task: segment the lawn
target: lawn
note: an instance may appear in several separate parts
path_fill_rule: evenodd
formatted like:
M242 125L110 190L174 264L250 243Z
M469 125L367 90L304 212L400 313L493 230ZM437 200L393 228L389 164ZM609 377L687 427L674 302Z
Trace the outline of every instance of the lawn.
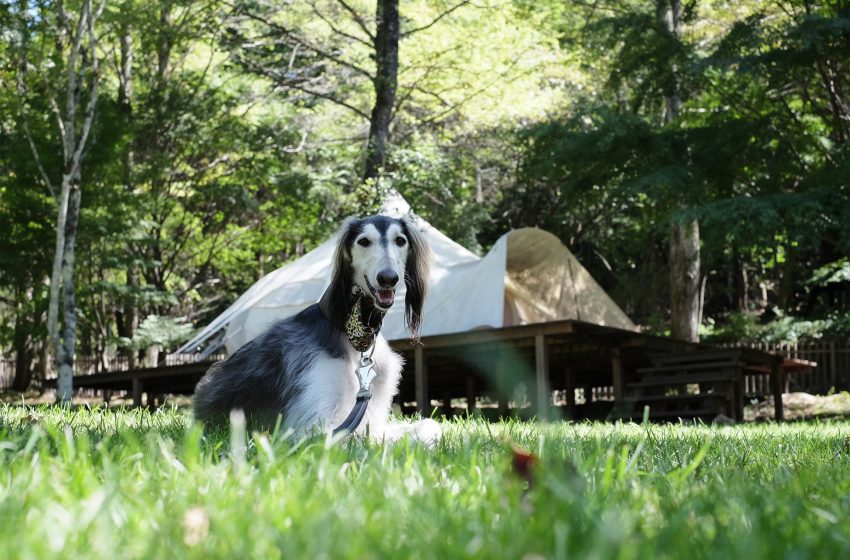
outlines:
M0 406L0 558L442 558L453 557L534 559L539 558L850 558L850 422L743 425L730 427L580 423L537 424L514 422L490 424L475 420L445 422L445 440L434 451L404 442L393 446L369 445L356 440L332 444L323 439L292 441L279 435L255 434L244 447L238 435L233 445L226 434L203 435L180 410L73 410ZM539 455L530 489L511 466L511 441Z

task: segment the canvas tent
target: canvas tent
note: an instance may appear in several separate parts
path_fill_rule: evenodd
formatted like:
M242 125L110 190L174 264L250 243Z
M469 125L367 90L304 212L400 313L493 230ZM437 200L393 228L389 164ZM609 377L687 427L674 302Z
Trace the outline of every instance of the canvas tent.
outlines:
M565 246L553 234L534 228L514 230L502 236L484 257L479 257L453 241L422 219L417 217L416 224L434 252L429 293L424 308L420 336L454 333L471 330L570 319L635 331L635 325L602 289ZM224 344L231 353L258 335L274 321L293 315L319 300L329 283L336 240L331 238L301 258L270 273L258 281L225 311L178 351L193 352L204 346L207 353ZM396 305L387 313L381 333L390 340L408 337L403 322L403 306L404 290L402 286L396 298ZM409 206L399 195L386 199L381 212L398 218L411 210Z

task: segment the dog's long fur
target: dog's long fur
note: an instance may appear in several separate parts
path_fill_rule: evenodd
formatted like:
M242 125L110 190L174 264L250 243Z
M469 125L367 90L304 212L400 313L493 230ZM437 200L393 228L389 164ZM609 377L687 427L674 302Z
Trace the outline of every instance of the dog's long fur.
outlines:
M374 216L366 219L347 219L340 229L330 285L320 302L312 305L296 315L273 324L266 332L245 345L226 360L213 365L196 387L193 404L196 419L207 422L222 420L234 409L242 409L255 426L272 427L281 415L285 426L303 434L318 430L329 430L341 423L353 406L359 386L355 373L360 354L352 346L343 330L352 308L352 291L356 283L353 245L370 225L381 234L380 246L371 250L387 264L393 251L399 256L405 251L388 247L387 233L396 224L407 241L403 275L406 288L405 319L412 336L417 336L427 289L430 250L409 216L399 220L382 216ZM376 375L371 388L373 395L357 434L368 432L375 438L393 440L407 433L432 443L441 436L439 426L430 420L409 424L401 423L389 424L387 420L401 375L402 360L389 346L383 336L378 335L373 356ZM362 298L362 318L373 326L379 326L382 316L371 296Z

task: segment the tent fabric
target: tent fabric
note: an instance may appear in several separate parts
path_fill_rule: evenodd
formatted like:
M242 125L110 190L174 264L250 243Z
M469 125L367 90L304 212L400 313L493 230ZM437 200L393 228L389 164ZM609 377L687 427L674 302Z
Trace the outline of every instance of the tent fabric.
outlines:
M570 319L633 330L636 326L602 289L564 245L553 234L534 228L515 229L501 237L485 257L479 257L453 241L421 218L416 218L416 225L432 249L433 255L429 292L425 304L420 336L455 333L471 330ZM263 277L179 351L191 353L224 330L224 344L231 353L261 333L273 322L295 314L320 299L329 283L336 241L335 236L303 257ZM409 334L404 327L404 288L400 287L395 304L385 317L382 333L389 340L407 338ZM409 206L399 195L388 197L380 213L399 218L410 211Z
M518 314L517 325L571 319L630 330L636 330L635 325L599 285L557 237L546 231L534 228L525 228L509 232L503 238L507 238L506 277L506 296Z

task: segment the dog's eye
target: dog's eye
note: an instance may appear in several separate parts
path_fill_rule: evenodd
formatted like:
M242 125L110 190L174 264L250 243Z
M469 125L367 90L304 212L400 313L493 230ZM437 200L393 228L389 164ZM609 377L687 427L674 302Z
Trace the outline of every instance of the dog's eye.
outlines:
M369 239L365 237L364 237L362 238L361 238L357 241L358 245L359 245L365 248L365 247L369 247L371 243Z
M406 239L404 237L400 236L398 236L395 241L397 245L397 246L402 247L407 243Z

